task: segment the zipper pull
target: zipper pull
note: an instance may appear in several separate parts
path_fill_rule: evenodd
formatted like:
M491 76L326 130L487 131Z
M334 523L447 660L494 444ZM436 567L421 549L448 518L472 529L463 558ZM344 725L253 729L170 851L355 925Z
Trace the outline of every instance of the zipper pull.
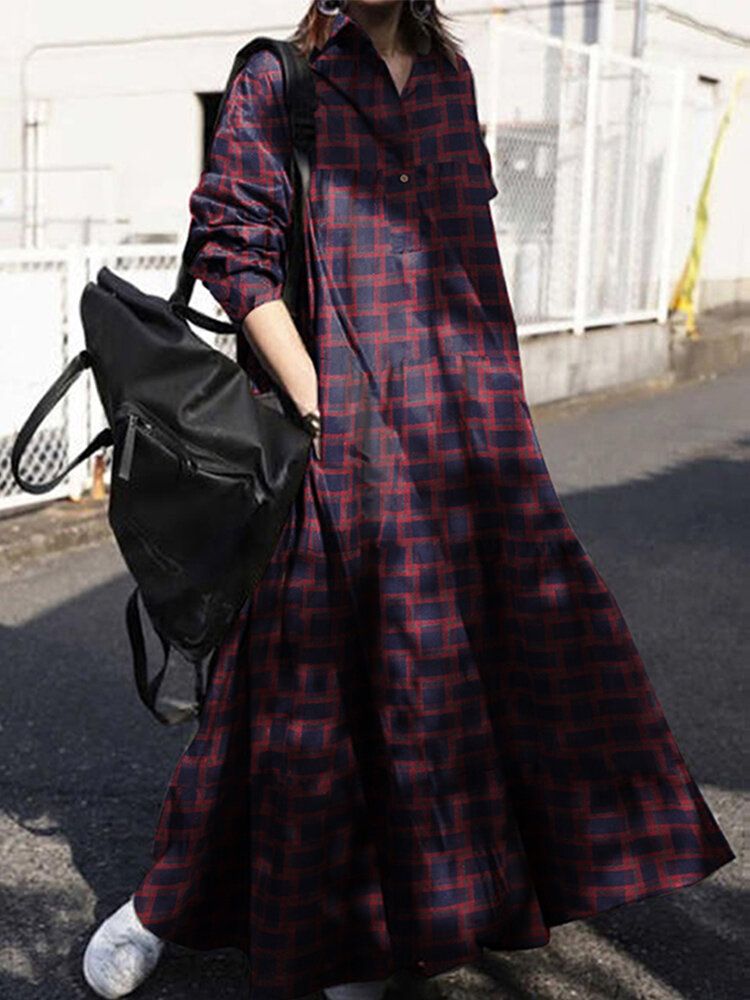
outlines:
M135 441L135 434L136 414L130 413L128 419L124 441L117 476L124 480L129 480Z

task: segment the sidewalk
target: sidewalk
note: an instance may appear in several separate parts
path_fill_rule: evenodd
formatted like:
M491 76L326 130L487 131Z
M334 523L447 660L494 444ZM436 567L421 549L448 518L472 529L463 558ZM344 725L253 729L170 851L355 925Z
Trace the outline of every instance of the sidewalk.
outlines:
M624 369L621 383L587 391L572 392L563 397L535 403L531 392L529 398L534 417L546 420L574 408L595 406L616 398L637 397L645 393L664 391L675 383L716 376L746 362L750 357L750 302L736 306L721 307L699 315L698 326L701 336L696 340L686 339L679 329L660 328L661 336L668 342L664 367L635 379L629 378ZM12 570L44 554L62 551L114 538L107 519L108 500L93 500L85 495L80 501L58 500L36 505L32 502L23 509L0 513L0 572ZM534 349L530 349L524 365L525 380L529 389L537 374L532 370L541 360ZM599 331L591 330L582 340L592 346ZM540 349L550 349L554 335L540 340Z
M672 366L678 378L682 380L720 373L734 367L750 357L750 303L739 303L719 307L703 312L698 316L697 323L700 339L690 340L683 337L674 337L672 344Z
M95 500L85 497L78 501L62 499L27 507L21 510L3 512L0 516L0 573L15 569L44 554L63 551L98 542L113 537L107 518L107 500Z

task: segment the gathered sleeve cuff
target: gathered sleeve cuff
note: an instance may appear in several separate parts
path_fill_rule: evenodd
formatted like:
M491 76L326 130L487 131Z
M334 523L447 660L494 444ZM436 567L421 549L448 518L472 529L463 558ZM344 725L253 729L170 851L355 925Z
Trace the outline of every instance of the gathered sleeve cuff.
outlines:
M217 124L208 162L190 198L191 220L188 239L193 252L187 263L188 272L203 283L231 320L239 324L258 305L282 297L286 270L285 256L292 209L293 193L288 173L291 139L283 92L282 66L274 54L266 49L253 53L232 84Z

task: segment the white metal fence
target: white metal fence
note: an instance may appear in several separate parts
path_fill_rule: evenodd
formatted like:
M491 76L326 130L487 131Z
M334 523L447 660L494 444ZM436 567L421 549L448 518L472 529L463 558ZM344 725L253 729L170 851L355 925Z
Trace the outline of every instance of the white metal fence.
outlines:
M94 280L100 267L105 265L144 291L168 297L175 285L181 247L170 244L164 245L71 248L57 251L0 251L0 296L4 315L3 348L7 362L0 370L0 511L62 496L78 498L92 482L93 457L82 463L54 489L39 496L21 491L12 477L10 460L12 445L21 424L63 367L86 346L79 311L81 295L87 281ZM90 371L85 371L42 424L25 455L19 471L33 482L45 481L55 476L107 422ZM208 315L224 316L219 307L199 282L190 303ZM235 341L234 335L216 335L196 327L195 332L216 348L234 357ZM105 483L109 477L111 449L105 453Z
M466 40L467 55L475 71L478 101L499 193L492 206L501 254L521 336L648 319L665 319L669 297L682 86L682 74L602 51L507 27L497 13L473 21ZM21 422L64 364L85 346L78 309L82 288L105 264L144 290L168 297L174 285L181 245L120 245L113 247L93 246L46 251L0 251L0 299L3 303L5 364L0 372L0 510L33 501L34 497L19 491L10 474L10 448ZM43 425L21 469L33 480L51 478L106 423L92 378L87 372ZM87 461L53 492L39 497L76 496L90 485L93 461ZM192 300L197 309L220 317L218 306L199 282ZM196 333L231 356L234 337L218 337L196 328Z
M71 290L81 283L80 265L73 255L59 251L46 252L17 250L3 252L0 258L0 298L3 308L3 364L0 370L0 510L32 500L30 495L21 493L11 477L10 456L13 439L22 421L66 363L75 344L79 343L72 307ZM87 429L86 395L69 395L44 423L27 451L21 470L33 482L48 479L66 463L69 452L85 444ZM42 498L79 494L83 486L83 472L70 477Z
M682 86L682 73L606 52L595 46L576 45L506 27L499 13L488 16L489 24L473 44L478 100L500 195L492 202L498 242L521 335L568 329L581 333L586 327L666 317L670 285Z

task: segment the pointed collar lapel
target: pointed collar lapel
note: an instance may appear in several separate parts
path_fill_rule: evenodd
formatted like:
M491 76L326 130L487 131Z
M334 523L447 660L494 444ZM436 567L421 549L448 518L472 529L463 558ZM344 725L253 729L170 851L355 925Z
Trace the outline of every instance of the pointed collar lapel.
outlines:
M356 21L343 11L339 11L332 19L330 32L326 41L323 46L323 51L327 47L340 32L356 29L361 32L363 30Z
M321 48L314 48L310 57L310 63L315 69L319 70L338 86L350 93L357 78L357 62L367 52L377 58L381 58L369 34L361 27L357 21L343 11L339 11L332 19L329 35ZM417 59L435 52L431 34L426 34L425 43L417 54Z
M332 43L341 35L341 40L353 36L357 38L360 43L370 44L374 48L372 41L368 33L359 24L356 20L343 11L339 11L332 19L330 31L328 37L320 50L316 49L315 52L325 52ZM432 50L432 35L427 34L424 49L420 50L420 54L425 54Z
M341 11L333 17L329 36L320 48L314 48L309 59L311 67L322 75L353 104L376 133L386 140L399 145L405 141L404 129L403 106L393 86L385 87L385 77L376 63L382 59L368 33L350 16ZM421 81L444 63L451 67L450 61L441 54L441 59L436 59L439 49L428 34L426 44L416 56L417 62L405 87L410 91L419 86Z

